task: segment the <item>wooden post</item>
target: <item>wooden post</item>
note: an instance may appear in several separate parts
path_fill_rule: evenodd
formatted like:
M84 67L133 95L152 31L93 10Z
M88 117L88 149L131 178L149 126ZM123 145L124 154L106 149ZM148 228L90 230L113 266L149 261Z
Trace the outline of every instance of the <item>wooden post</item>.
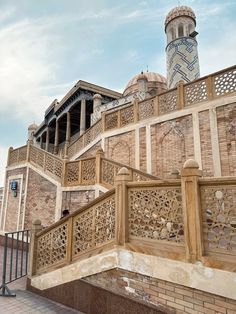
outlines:
M181 80L178 84L177 89L178 105L178 109L180 109L184 108L184 82L182 81Z
M32 229L30 235L30 244L29 259L29 263L30 261L28 275L30 277L36 274L36 270L37 254L37 238L36 236L38 232L42 230L42 228L43 228L40 220L38 219L33 222L33 224Z
M104 150L103 152L102 148L99 148L96 152L96 172L95 183L100 184L98 183L102 183L101 182L102 177L101 179L102 166L102 159L104 156Z
M8 151L8 157L7 162L7 166L10 166L10 162L11 154L13 151L14 150L13 147L10 147Z
M202 176L202 172L199 168L198 163L194 160L189 158L185 163L181 172L181 178L183 210L184 226L185 239L186 243L186 260L193 263L202 258L203 254L202 224L200 202L200 196L198 182L199 178Z
M213 98L213 80L211 76L210 75L207 79L207 92L208 100L212 100Z
M128 238L129 233L128 228L128 195L127 182L132 180L131 179L129 172L127 168L124 167L119 170L118 174L115 179L116 201L116 241L117 245L122 245L123 247L125 243L128 242Z
M66 251L67 259L67 264L70 264L72 260L72 254L73 238L73 217L69 217L68 220L68 225L67 229L68 227L67 236L67 244L66 248L67 252Z

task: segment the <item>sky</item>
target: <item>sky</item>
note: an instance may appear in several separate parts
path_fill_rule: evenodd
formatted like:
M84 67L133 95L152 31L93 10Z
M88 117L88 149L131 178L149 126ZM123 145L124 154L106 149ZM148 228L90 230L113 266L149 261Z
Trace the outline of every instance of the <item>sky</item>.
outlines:
M54 99L60 100L73 85L80 79L122 92L128 82L132 77L148 67L149 71L158 72L166 77L166 60L165 53L166 37L164 31L164 22L166 14L178 4L192 7L197 16L198 48L201 76L206 75L236 64L236 37L235 33L236 25L236 0L101 0L0 0L0 152L0 186L4 186L4 177L8 148L12 146L16 148L26 144L28 126L32 123L41 124L45 111Z

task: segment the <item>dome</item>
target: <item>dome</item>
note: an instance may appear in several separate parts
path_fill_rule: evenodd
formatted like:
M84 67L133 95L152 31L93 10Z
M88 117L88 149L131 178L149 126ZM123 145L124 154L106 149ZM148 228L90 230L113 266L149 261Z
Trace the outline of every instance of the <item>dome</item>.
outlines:
M196 17L194 12L190 7L184 6L178 6L180 7L176 7L169 12L166 17L165 24L165 29L167 25L171 20L172 20L180 16L186 16L191 17L194 21L196 25Z
M32 124L28 127L28 130L35 130L39 127L34 123Z
M142 79L146 78L148 83L147 84L148 88L148 92L152 91L150 90L155 90L156 92L155 94L161 93L167 89L166 84L166 78L160 74L155 72L147 72L145 73L136 75L129 81L124 90L123 95L123 96L127 96L132 94L136 92L138 92L138 79Z

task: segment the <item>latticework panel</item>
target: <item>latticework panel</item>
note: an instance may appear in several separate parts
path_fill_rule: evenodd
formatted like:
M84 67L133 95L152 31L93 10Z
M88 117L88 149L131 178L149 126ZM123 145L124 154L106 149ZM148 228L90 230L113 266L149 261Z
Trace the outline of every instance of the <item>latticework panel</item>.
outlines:
M186 106L201 102L207 100L207 87L206 80L202 80L204 81L199 81L195 83L192 83L184 87L185 100L185 104Z
M113 195L108 198L102 201L90 208L74 217L73 228L73 257L84 251L95 248L101 245L106 243L115 238L115 195Z
M19 148L18 162L20 163L21 162L25 162L27 158L27 146L26 146Z
M39 237L37 241L37 258L36 269L39 271L57 264L66 261L67 255L67 251L68 229L68 222L67 222L51 230L45 234Z
M45 170L49 172L59 178L62 178L63 163L64 162L50 155L46 155Z
M115 164L105 160L102 160L102 166L101 173L102 183L108 184L112 186L114 186L114 183L115 177L120 169L121 167Z
M203 220L204 232L204 240L206 249L215 250L221 250L222 252L229 251L236 253L236 186L203 186L200 188L201 198L201 203Z
M159 113L162 114L163 114L177 110L177 91L176 89L174 90L159 96Z
M215 76L214 79L214 92L215 96L218 96L233 92L236 92L236 70L230 70L232 71L225 72Z
M134 122L134 106L130 106L125 108L120 111L120 115L121 127L122 127L129 124Z
M96 169L96 162L95 158L90 158L92 159L82 160L81 163L81 174L82 184L93 184L95 183Z
M118 127L118 111L116 111L106 115L105 118L105 126L106 130L108 130L113 129Z
M42 168L44 167L45 153L46 152L41 151L38 149L32 146L31 145L30 152L30 162L34 164L36 166L38 166Z
M153 116L154 116L154 99L150 100L139 103L138 110L139 121L140 120L146 119Z
M78 185L80 183L79 180L79 161L75 162L67 163L66 166L66 171L65 175L66 179L66 185Z
M142 174L134 170L133 173L133 181L149 181L154 179L148 176L149 175Z
M18 150L16 150L18 149L14 150L10 152L9 161L9 165L12 165L17 163L18 161Z
M68 147L68 155L70 158L76 154L76 153L80 152L83 148L84 147L83 142L84 139L82 135L81 137L79 137L77 141L72 144Z
M183 213L182 212L182 200L181 187L171 188L139 187L141 188L130 188L128 193L129 203L129 229L130 235L135 237L176 242L180 243L184 241Z

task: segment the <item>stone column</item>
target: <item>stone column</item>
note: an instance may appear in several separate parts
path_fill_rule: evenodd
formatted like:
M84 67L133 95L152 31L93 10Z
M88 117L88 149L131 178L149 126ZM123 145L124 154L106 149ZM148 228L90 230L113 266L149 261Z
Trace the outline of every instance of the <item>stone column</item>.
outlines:
M80 122L80 135L81 135L85 132L86 124L86 100L84 97L81 101L81 107Z
M58 154L58 150L59 134L59 123L57 119L56 122L55 134L54 147L54 154Z
M182 197L184 225L185 242L186 254L186 259L188 262L195 263L196 261L200 261L203 255L203 247L204 249L203 240L202 223L200 201L200 197L198 181L202 174L198 164L195 160L189 158L185 163L181 172L181 177Z
M48 151L49 151L49 127L47 127L46 134L46 143L45 150Z
M67 115L67 120L66 135L65 149L64 156L66 159L68 156L68 147L70 143L71 131L71 126L70 113L68 110Z
M37 220L34 221L33 224L31 231L30 238L30 255L29 253L30 261L28 275L30 277L32 277L36 272L36 263L37 247L37 243L36 234L39 232L43 229L41 222L38 218Z
M116 208L116 232L115 230L116 236L116 241L117 245L122 245L123 247L125 243L128 242L128 238L129 233L128 226L128 192L127 183L132 180L128 170L128 169L124 167L119 170L119 171L115 179L115 186Z

